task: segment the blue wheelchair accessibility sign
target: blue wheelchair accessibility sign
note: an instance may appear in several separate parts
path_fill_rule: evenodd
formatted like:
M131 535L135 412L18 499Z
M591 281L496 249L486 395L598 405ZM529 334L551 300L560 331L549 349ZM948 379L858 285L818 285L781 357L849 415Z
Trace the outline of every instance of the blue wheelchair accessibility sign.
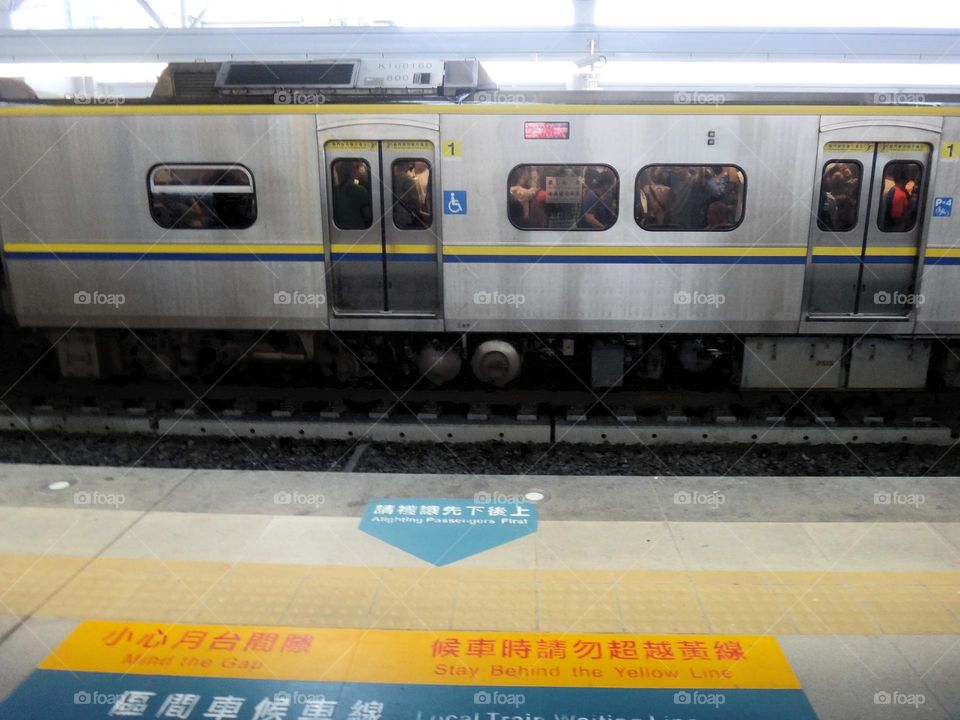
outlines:
M952 211L953 197L936 197L934 201L933 210L933 217L951 217Z
M461 215L467 213L467 192L464 190L445 190L443 193L444 214L453 215Z

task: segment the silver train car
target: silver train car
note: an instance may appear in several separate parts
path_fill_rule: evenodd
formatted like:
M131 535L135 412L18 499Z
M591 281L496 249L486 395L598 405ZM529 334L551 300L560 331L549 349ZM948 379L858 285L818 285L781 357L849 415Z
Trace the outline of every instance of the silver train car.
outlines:
M500 96L343 98L228 95L217 85L215 97L161 98L139 104L94 98L84 103L0 103L0 233L9 310L23 327L48 329L65 376L98 377L124 371L132 361L186 375L248 361L300 363L316 370L318 383L401 372L410 378L503 385L540 374L541 363L565 366L592 387L620 387L717 371L739 388L922 388L932 381L954 384L960 321L960 107L951 105L801 104L773 96L765 102L712 104L592 101L502 102Z

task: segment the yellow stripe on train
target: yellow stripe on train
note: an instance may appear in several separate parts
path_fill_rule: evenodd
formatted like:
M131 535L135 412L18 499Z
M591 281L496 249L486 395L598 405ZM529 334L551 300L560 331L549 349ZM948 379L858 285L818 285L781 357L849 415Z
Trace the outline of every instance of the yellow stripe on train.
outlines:
M312 254L323 254L323 244L219 244L123 243L36 243L8 242L3 245L5 252L76 253L135 253L154 254L177 253L214 254L234 254L246 252L253 254L267 253Z
M637 256L652 257L675 256L768 256L797 257L806 255L806 248L774 246L761 247L753 246L578 246L493 245L444 245L444 254L461 256L474 255L555 256Z
M915 257L918 253L917 247L868 247L866 251L866 256L881 257ZM813 249L813 255L818 256L850 256L859 257L863 251L861 245L847 247L845 246L836 247L826 246L815 246Z
M345 244L336 243L331 245L331 252L338 254L378 254L383 252L383 246L379 243L367 243ZM437 246L430 244L400 244L386 243L386 252L389 254L416 254L435 253L437 250Z
M324 114L374 115L381 114L545 115L841 115L868 116L960 116L960 107L888 105L879 106L781 105L656 105L516 104L462 105L421 103L375 104L331 104L321 105L285 105L263 104L239 105L166 105L134 104L100 105L35 105L25 104L0 107L0 116L74 116L215 115L277 115Z

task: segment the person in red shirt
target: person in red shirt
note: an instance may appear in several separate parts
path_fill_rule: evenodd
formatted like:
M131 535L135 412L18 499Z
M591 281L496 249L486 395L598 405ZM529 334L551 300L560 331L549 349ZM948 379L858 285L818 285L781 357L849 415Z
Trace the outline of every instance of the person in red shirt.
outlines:
M901 165L894 165L889 176L894 182L894 186L889 189L884 199L885 201L886 215L883 230L888 231L903 232L911 226L910 197L905 188L906 173Z

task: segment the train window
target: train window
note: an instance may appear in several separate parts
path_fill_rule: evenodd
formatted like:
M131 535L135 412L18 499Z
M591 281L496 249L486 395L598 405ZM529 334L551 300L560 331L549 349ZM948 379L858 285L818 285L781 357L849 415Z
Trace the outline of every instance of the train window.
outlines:
M651 165L644 168L637 174L634 211L637 224L647 231L679 230L684 231L731 231L743 221L746 189L746 176L741 168L731 165Z
M250 227L257 218L257 207L252 172L240 165L208 165L162 164L152 167L148 175L148 187L151 216L156 223L165 229L242 229Z
M879 206L878 219L878 228L884 232L906 232L913 229L917 221L923 171L922 165L914 161L891 161L885 167L883 173L883 183L882 200Z
M396 227L403 230L426 229L432 225L432 203L431 166L427 160L420 158L395 159L391 167L393 203L392 208L393 220Z
M860 162L852 160L833 160L826 163L823 170L817 220L819 229L823 231L840 232L847 232L853 229L857 224L862 175L862 166Z
M618 220L619 178L615 170L608 165L558 165L518 165L509 173L507 187L508 218L515 227L524 230L585 230L602 231L612 226Z
M331 164L332 210L333 221L338 228L345 230L360 230L370 228L373 220L372 199L370 188L370 180L371 176L369 163L362 159L347 158L334 160Z

